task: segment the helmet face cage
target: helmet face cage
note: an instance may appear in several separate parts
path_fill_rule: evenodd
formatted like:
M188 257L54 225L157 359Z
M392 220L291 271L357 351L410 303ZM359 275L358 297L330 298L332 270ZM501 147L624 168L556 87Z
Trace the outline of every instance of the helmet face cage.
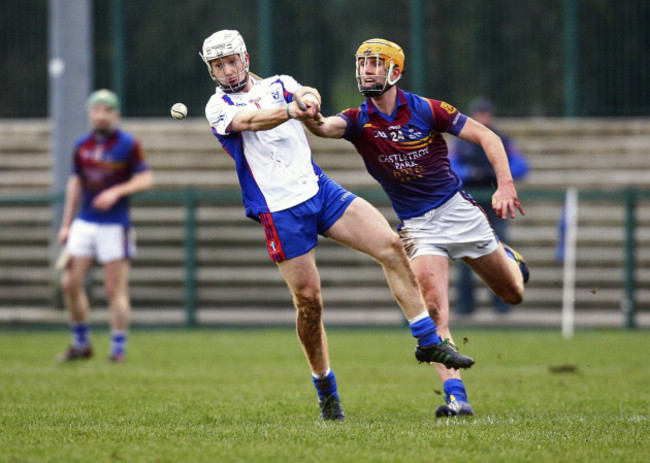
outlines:
M402 72L404 71L404 54L401 48L395 43L382 39L371 39L362 43L355 55L356 77L359 91L366 97L377 97L383 94L389 89L401 78L401 74L394 79L390 78L395 66L399 67ZM384 67L386 71L385 75L381 74L371 75L365 74L364 68L367 60L376 60L377 66L383 61ZM371 87L367 87L363 85L363 77L385 78L383 83L376 83Z
M245 87L248 82L249 70L249 64L247 61L247 51L245 43L241 35L236 30L222 30L213 34L204 41L200 56L208 68L209 73L213 81L219 85L226 93L233 93L239 91ZM238 84L232 85L227 82L223 83L219 81L212 71L211 62L219 58L224 65L223 58L233 55L238 55L242 64L242 69L238 72L237 77L244 77L238 80Z

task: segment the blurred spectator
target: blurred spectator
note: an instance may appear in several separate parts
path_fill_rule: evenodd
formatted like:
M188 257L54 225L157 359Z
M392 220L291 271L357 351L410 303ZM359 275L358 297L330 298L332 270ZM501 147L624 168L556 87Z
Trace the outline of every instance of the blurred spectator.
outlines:
M57 266L63 269L62 281L65 303L69 314L72 343L59 357L60 362L88 359L93 355L90 337L90 306L84 284L89 270L97 262L103 266L105 287L110 309L110 361L122 362L125 358L131 307L129 295L129 278L130 262L135 254L135 235L131 223L129 197L138 192L150 189L153 185L153 174L145 158L144 151L136 138L120 129L120 103L116 94L106 88L94 92L88 97L87 108L91 130L78 139L74 148L72 171L67 184L63 216L58 236L66 251Z
M487 215L490 222L502 242L509 242L507 234L507 221L497 216L490 203L492 193L497 184L494 171L485 153L480 145L458 139L456 144L452 148L449 156L452 170L463 180L463 190L474 196ZM470 105L468 115L489 128L501 137L507 154L513 179L517 180L526 176L529 170L528 162L513 140L495 128L494 117L494 106L489 100L483 97L478 97ZM458 262L458 271L456 312L460 314L472 314L475 309L475 283L473 273L465 263ZM512 306L500 300L497 296L493 294L493 309L499 313L506 313L510 311ZM480 191L485 191L481 196Z

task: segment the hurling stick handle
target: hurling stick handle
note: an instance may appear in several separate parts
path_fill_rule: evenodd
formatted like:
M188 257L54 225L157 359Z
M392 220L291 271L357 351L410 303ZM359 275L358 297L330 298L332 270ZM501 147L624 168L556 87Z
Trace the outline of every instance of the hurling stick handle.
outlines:
M303 111L307 109L305 104L303 103L298 95L295 95L294 99L299 106L302 111L303 109ZM320 112L319 113L318 112L314 118L314 119L317 125L323 125L323 118Z
M298 95L294 95L294 99L302 111L304 111L307 109L305 104L303 103L301 99Z

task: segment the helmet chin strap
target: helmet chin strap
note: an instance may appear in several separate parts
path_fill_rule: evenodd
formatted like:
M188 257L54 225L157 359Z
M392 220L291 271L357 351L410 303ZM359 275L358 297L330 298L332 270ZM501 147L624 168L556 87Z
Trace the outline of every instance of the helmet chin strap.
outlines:
M243 89L247 84L249 80L250 76L248 70L244 68L238 75L245 73L245 78L235 85L234 86L227 83L223 84L211 73L214 81L222 88L224 92L229 93L235 93Z
M370 87L366 87L359 84L359 90L362 95L366 97L371 98L378 97L382 95L394 85L387 85L387 83L381 84L377 83Z
M212 79L225 93L235 93L240 91L247 85L250 78L248 58L247 55L244 57L240 57L244 63L244 66L242 70L238 72L236 76L239 77L244 73L244 78L234 85L228 84L228 78L224 76L225 84L221 83L217 77L213 73L211 65L209 63L208 66L209 72ZM222 60L223 63L223 58L215 58Z
M401 73L393 80L390 79L390 74L391 76L394 66L391 62L384 84L376 83L370 87L366 87L361 84L362 76L359 77L358 83L358 87L361 94L366 97L371 98L379 97L392 88L397 81L401 78Z

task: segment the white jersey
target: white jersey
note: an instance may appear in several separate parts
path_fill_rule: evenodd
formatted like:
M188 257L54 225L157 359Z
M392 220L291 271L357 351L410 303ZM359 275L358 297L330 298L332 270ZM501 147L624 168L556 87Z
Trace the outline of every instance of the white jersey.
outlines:
M259 80L251 77L254 83L253 87L247 92L226 93L219 87L206 105L206 117L212 128L213 132L229 155L235 160L236 168L243 194L247 215L255 218L261 212L274 212L290 208L311 198L318 192L318 179L322 172L313 162L310 148L302 125L299 121L291 119L270 130L235 132L227 133L227 128L237 113L242 110L281 107L292 101L292 94L301 87L291 76L281 75Z

